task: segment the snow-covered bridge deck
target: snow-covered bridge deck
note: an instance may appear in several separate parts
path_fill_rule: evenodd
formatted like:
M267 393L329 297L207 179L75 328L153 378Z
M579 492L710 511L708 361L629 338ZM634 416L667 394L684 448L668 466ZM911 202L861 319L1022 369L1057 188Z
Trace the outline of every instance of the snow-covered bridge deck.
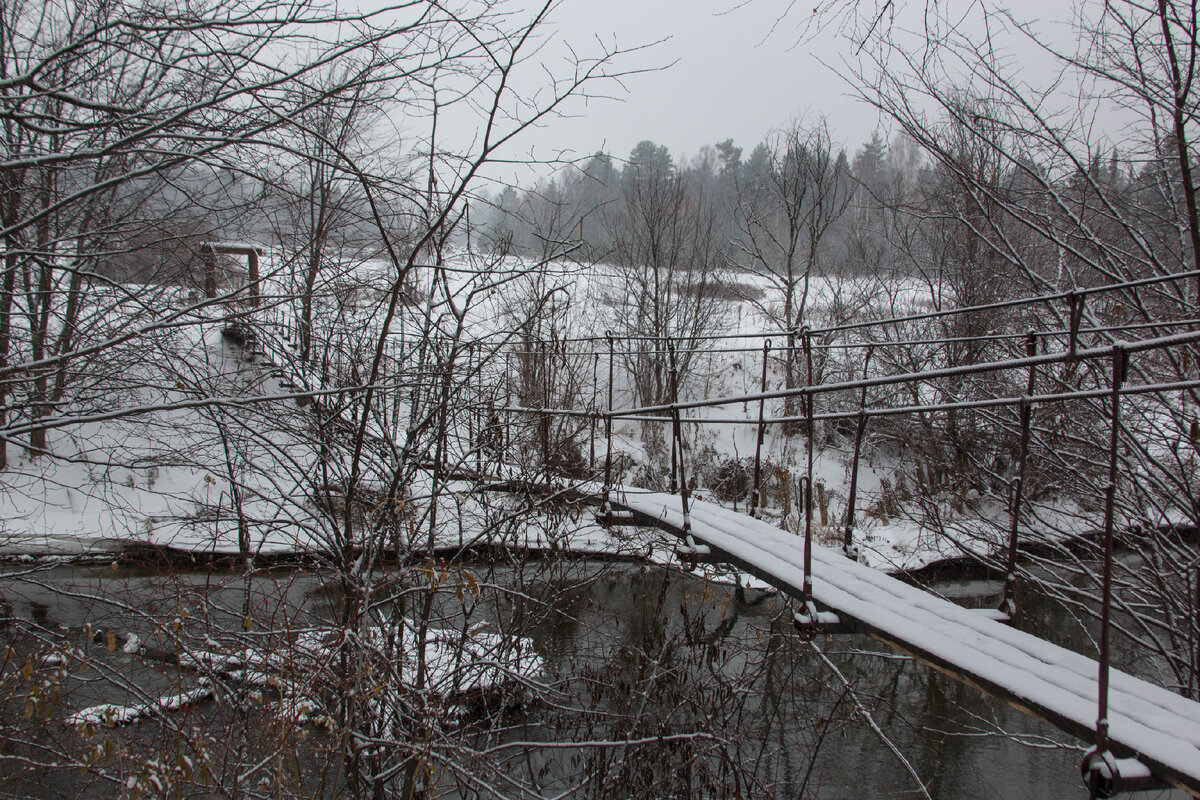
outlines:
M1098 662L930 594L877 570L851 561L838 550L812 545L812 600L847 622L891 646L1085 740L1093 739L1097 712ZM1146 681L1113 669L1110 673L1109 712L1111 750L1121 757L1136 757L1157 778L1200 797L1200 704ZM691 534L695 542L710 547L715 558L728 562L797 597L804 583L804 539L763 522L700 500L690 505ZM678 496L630 489L612 493L612 504L683 538L684 520Z

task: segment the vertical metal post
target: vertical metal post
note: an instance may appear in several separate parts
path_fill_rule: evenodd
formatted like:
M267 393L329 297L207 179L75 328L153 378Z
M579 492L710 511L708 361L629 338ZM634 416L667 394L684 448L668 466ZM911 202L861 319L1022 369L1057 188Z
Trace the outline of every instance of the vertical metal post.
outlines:
M856 523L856 499L861 450L868 419L866 412L867 387L861 389L859 409L854 441L854 447L845 522L843 545L843 554L852 560L857 561L858 551L853 542L853 533ZM863 381L867 379L870 362L874 347L868 346L865 353L863 369Z
M1200 561L1198 561L1196 571L1196 579L1194 600L1195 622L1196 627L1195 650L1192 677L1194 684L1193 697L1200 701Z
M504 378L505 396L505 424L502 429L501 436L501 463L504 463L511 441L511 429L513 425L514 417L512 410L512 372L511 355L511 349L505 352L505 374Z
M794 388L796 379L796 373L798 369L795 360L796 340L799 334L799 328L793 327L788 330L787 337L787 354L784 360L784 388ZM785 402L785 413L794 410L795 406L794 402L789 403Z
M805 491L803 498L805 512L805 529L803 603L807 604L811 603L812 575L812 550L811 541L813 465L814 457L814 422L813 418L814 400L814 393L810 391L803 395L806 410L805 428L807 441ZM807 326L802 331L802 344L807 367L807 385L811 388L813 381L811 334Z
M671 452L671 462L669 480L668 492L672 494L676 493L678 489L678 482L677 478L678 470L678 459L676 449L672 445ZM672 436L674 434L672 427Z
M1105 502L1104 539L1104 559L1102 579L1101 618L1098 687L1098 713L1096 727L1096 754L1102 754L1108 749L1108 702L1112 589L1112 574L1116 480L1118 473L1118 451L1120 428L1120 390L1125 378L1129 355L1121 345L1114 345L1112 353L1111 429L1109 448L1109 471Z
M612 420L615 347L613 333L607 330L605 334L608 341L609 349L607 399L607 412L605 416L605 435L606 439L604 484L603 485L602 513L607 519L611 514L611 502L610 493L612 489Z
M541 373L541 384L539 394L540 401L539 426L539 437L541 441L542 460L546 481L548 484L551 478L550 451L550 420L547 410L549 403L549 358L547 344L544 340L539 342Z
M1032 413L1031 398L1034 394L1036 378L1036 366L1031 364L1027 379L1027 390L1021 401L1019 413L1021 430L1016 474L1011 485L1010 522L1007 552L1006 572L1002 598L999 609L1011 618L1016 612L1015 593L1019 527L1023 490L1031 431ZM1033 330L1027 333L1026 354L1031 357L1037 354L1037 334Z
M752 491L750 506L748 510L749 515L756 518L760 517L761 497L761 453L765 437L765 426L764 422L765 410L765 400L760 397L758 407L758 420ZM763 345L763 352L761 368L760 392L765 394L767 386L768 364L768 359L770 348L770 339L765 339Z
M797 500L797 507L804 515L805 522L804 529L806 544L811 540L811 522L814 517L814 480L806 475L800 477L800 494Z
M482 377L482 367L483 361L482 344L474 341L471 346L475 356L471 370L468 374L468 383L474 378L475 389L472 400L472 414L474 418L474 427L476 434L476 440L473 439L476 458L476 470L478 475L482 476L484 469L483 450L482 443L485 438L484 433L487 424L484 418L482 403L483 390Z
M671 339L667 338L666 343L669 367L668 373L671 393L671 403L674 404L678 402L677 393L675 363L673 343ZM671 469L669 483L669 493L676 493L678 486L677 476L679 469L679 460L676 448L673 443L671 450ZM676 435L675 411L672 411L672 436Z
M689 499L689 492L686 477L684 460L682 427L678 405L678 376L673 343L668 338L667 343L669 362L669 368L671 399L671 413L673 433L673 444L672 449L673 455L678 454L678 471L679 489L683 519L683 530L687 544L692 551L696 551L695 542L691 534Z
M593 352L593 385L590 420L589 453L589 473L594 477L596 454L595 452L597 415L596 416L598 385L598 372L599 352Z

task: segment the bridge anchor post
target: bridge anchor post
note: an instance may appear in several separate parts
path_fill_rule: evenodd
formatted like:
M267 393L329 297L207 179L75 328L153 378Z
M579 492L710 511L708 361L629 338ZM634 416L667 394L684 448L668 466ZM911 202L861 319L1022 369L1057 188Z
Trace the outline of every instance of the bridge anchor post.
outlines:
M808 641L818 635L850 634L858 632L857 627L850 621L842 619L836 612L818 610L814 602L810 600L803 603L801 610L794 613L792 621L793 627L798 634Z
M1110 798L1127 793L1164 790L1170 787L1155 776L1147 766L1135 758L1117 758L1110 750L1098 751L1094 747L1083 756L1080 766L1082 778L1091 798Z

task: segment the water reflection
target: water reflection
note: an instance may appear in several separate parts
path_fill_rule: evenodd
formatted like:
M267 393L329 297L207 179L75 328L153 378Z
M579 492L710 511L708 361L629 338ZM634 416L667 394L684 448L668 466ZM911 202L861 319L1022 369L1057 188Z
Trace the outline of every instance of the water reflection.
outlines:
M1076 769L1082 743L860 635L839 635L806 641L791 630L786 602L776 597L754 607L735 602L731 590L660 569L623 564L546 560L447 568L435 595L414 579L383 581L374 605L380 615L422 612L450 627L485 625L498 633L530 637L547 667L535 685L524 686L521 706L482 707L447 734L437 756L449 766L429 781L447 797L488 797L487 785L553 796L573 788L578 797L790 797L853 798L920 797L914 772L932 798L1084 797ZM284 643L299 630L329 625L341 609L341 588L322 573L276 572L252 577L186 572L167 575L108 568L59 567L8 577L3 591L15 660L75 648L49 718L7 744L7 753L69 762L93 744L53 721L92 703L144 700L194 682L195 674L161 656L189 643L237 635ZM132 752L181 751L171 738L204 731L210 747L222 746L225 772L209 776L209 785L221 785L270 743L279 758L289 752L296 765L266 771L280 790L289 774L295 793L341 797L350 791L343 780L329 777L339 743L317 729L282 732L263 715L213 704L105 735ZM12 759L0 761L7 790L50 796L120 793L125 767L99 759L90 768L46 772ZM1052 630L1060 644L1091 653L1093 631L1059 603L1024 586L1018 626L1042 634ZM995 605L997 584L945 581L932 588L967 605ZM4 699L6 724L17 727L22 695L12 682ZM131 635L159 656L123 652ZM476 770L476 783L455 770ZM1148 667L1126 651L1127 663Z

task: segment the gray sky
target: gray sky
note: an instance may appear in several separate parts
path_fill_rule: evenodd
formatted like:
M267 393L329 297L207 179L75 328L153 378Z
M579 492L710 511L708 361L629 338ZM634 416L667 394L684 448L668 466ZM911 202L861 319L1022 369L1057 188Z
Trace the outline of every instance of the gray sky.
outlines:
M851 96L851 87L833 69L852 56L850 44L833 29L804 38L799 31L816 0L793 3L789 14L779 22L788 0L752 0L739 6L739 0L563 0L552 16L562 41L573 43L580 52L596 52L596 37L626 48L663 40L659 43L620 62L629 68L671 67L626 78L623 91L613 86L617 99L573 103L571 118L554 120L521 139L521 151L546 159L565 149L568 156L584 156L601 149L624 158L636 143L646 138L667 146L675 157L695 155L701 146L732 137L747 153L771 131L797 116L827 116L834 138L853 152L878 128L887 134L887 120ZM1063 0L1013 0L1001 4L1023 18L1069 14L1071 4ZM898 3L903 10L900 23L919 29L923 2ZM946 0L937 7L953 13L967 12L978 0ZM552 65L554 50L547 48L548 59Z
M622 63L635 68L666 67L662 70L629 76L614 93L617 99L573 104L573 118L558 119L522 140L541 157L567 147L580 156L601 149L625 157L637 142L647 138L668 146L674 156L695 155L701 146L732 137L747 152L771 130L798 114L828 115L840 138L865 139L879 123L875 113L848 98L848 87L820 63L820 58L834 63L845 46L833 33L798 45L794 24L786 20L774 36L769 34L783 4L761 0L739 8L730 0L564 0L553 17L563 40L576 43L582 52L595 47L596 37L624 48L659 41L644 51L626 56Z
M836 60L845 46L833 33L798 45L794 22L786 19L774 35L769 35L783 4L760 0L738 9L731 0L604 0L565 0L555 13L564 40L582 42L597 34L626 47L657 40L665 40L629 59L648 66L672 64L661 71L631 76L625 82L628 92L622 102L591 103L582 118L556 121L547 139L548 146L562 140L587 153L603 147L617 155L626 155L639 140L648 139L667 145L674 154L694 154L702 146L731 136L748 150L769 131L797 113L828 114L840 130L872 129L877 117L845 96L849 88L819 62Z

